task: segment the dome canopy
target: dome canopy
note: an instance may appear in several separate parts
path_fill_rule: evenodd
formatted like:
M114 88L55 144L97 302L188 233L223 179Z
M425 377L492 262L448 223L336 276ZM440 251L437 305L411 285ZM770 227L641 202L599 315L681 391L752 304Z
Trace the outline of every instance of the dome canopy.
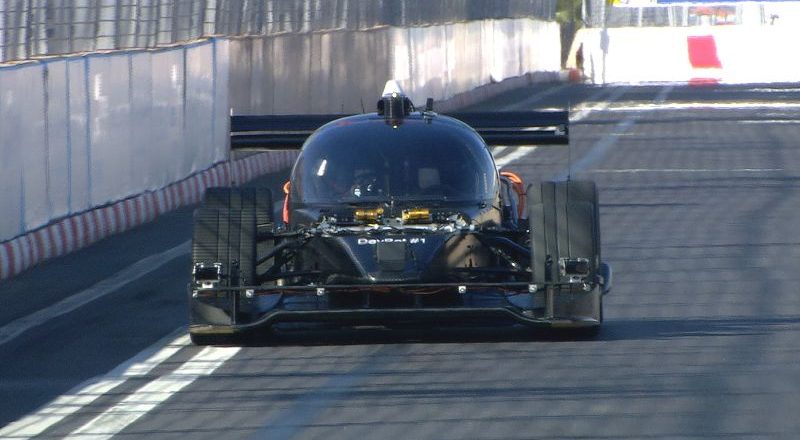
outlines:
M493 198L497 190L497 174L492 157L483 140L473 129L457 120L443 116L429 117L414 113L399 121L388 120L373 113L345 118L329 123L320 129L306 141L292 173L292 198L297 202L305 204L348 202L437 200L442 201L485 201Z

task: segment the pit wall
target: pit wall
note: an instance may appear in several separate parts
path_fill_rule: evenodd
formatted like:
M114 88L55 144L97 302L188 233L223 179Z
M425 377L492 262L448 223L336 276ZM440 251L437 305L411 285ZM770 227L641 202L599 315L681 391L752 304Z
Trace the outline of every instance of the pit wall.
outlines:
M558 25L525 18L402 29L390 27L364 31L289 34L266 37L212 39L174 48L47 59L0 68L0 211L0 279L8 278L44 260L72 252L108 236L133 228L177 207L198 203L206 187L241 184L260 175L290 167L297 152L269 152L231 161L228 145L230 113L242 114L359 112L372 110L386 80L397 77L415 102L423 104L429 95L452 107L470 102L470 89L481 97L542 78L560 70Z
M567 63L567 68L576 68L576 57L578 49L583 46L583 72L587 81L597 84L622 83L671 82L741 84L745 83L800 82L800 58L790 50L795 41L800 41L800 28L786 25L762 26L729 25L725 26L687 27L581 29L574 40Z

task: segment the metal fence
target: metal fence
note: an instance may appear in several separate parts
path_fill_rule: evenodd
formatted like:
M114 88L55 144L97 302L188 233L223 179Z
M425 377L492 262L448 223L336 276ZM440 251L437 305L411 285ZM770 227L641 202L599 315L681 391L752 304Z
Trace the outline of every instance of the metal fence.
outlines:
M631 4L625 0L608 2L608 0L585 0L583 13L584 23L587 27L675 27L729 25L772 25L797 23L800 19L800 1L775 1L753 2L736 1L715 3L706 1L690 2L674 4L642 5L642 1L632 0Z
M149 48L173 44L212 35L266 35L287 32L297 33L339 29L357 30L386 25L403 26L429 25L489 18L511 18L534 17L552 21L555 16L556 0L233 0L0 0L0 62L26 59L41 56L133 48Z

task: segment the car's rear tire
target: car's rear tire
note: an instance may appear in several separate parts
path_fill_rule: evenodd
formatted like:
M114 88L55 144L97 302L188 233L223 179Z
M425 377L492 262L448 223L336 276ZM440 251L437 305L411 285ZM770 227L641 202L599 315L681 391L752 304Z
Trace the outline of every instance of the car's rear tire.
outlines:
M256 251L257 231L259 219L271 228L271 202L268 191L251 188L244 189L230 188L210 188L206 195L205 203L195 211L192 247L192 267L199 264L212 265L218 263L222 266L222 277L217 286L222 287L233 287L257 285L256 264L257 258ZM229 326L246 318L246 311L238 292L216 298L200 300L193 298L190 291L190 334L193 343L200 345L237 343L239 337L228 332L212 333L195 333L191 332L191 326Z
M218 286L222 287L232 287L252 285L255 283L255 257L256 235L255 214L252 209L228 210L201 207L195 211L192 250L192 262L193 266L199 263L211 264L218 263L222 264L223 278Z
M600 237L598 199L596 185L591 181L565 181L563 182L544 182L530 185L527 190L529 209L529 223L531 234L533 281L539 283L558 280L557 262L559 258L589 258L593 277L600 266Z
M575 299L570 303L560 303L555 308L555 314L567 318L571 316L590 317L602 323L602 307L600 287L594 284L601 264L598 195L595 183L591 181L564 181L560 182L545 182L530 185L527 189L531 246L531 265L533 282L537 284L554 283L565 283L569 281L559 270L559 260L585 258L589 263L589 272L585 278L590 281L591 291L585 294L579 293L580 285L557 288L556 295L567 293ZM599 333L599 326L582 329L581 332L588 334Z
M244 188L210 187L205 192L202 207L223 210L254 210L256 218L256 225L263 227L267 225L271 226L273 222L273 212L271 191L267 188L253 187Z

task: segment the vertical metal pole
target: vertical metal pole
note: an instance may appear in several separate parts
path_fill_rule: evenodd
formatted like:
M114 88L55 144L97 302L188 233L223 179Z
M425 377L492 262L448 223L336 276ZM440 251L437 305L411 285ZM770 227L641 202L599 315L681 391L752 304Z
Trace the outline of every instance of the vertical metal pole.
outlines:
M114 49L118 51L121 47L121 37L122 9L122 0L116 0L115 5L114 18L115 16L115 22L113 27L114 31L113 42L114 40Z
M6 8L3 8L0 12L0 63L6 60L5 48L6 34L7 31L5 27L6 15Z
M201 8L198 15L198 24L197 33L196 37L199 38L205 36L205 26L208 3L208 0L202 0L200 7Z
M178 35L179 19L178 15L179 9L178 0L170 0L172 1L171 5L172 23L170 42L174 43L178 41Z
M267 6L265 22L266 21L265 34L270 34L274 33L275 17L275 1L269 0Z
M554 310L555 288L552 286L546 286L545 303L545 317L549 319L554 318Z
M74 29L76 25L75 22L75 7L71 7L65 6L62 1L61 6L63 11L64 11L63 15L65 16L65 23L67 30L66 34L68 51L71 53L75 53L75 40Z
M239 307L240 293L237 289L237 291L227 291L231 296L231 308L230 321L231 325L237 325L237 318Z
M97 50L98 45L98 41L100 34L100 9L102 4L102 0L95 0L92 7L90 7L94 9L94 21L93 40L93 44L91 50ZM87 12L87 20L89 15Z
M32 54L33 22L33 14L32 9L33 7L32 0L27 0L26 4L25 19L25 29L24 58L30 58Z
M260 0L257 4L257 10L254 15L256 19L254 29L252 30L255 35L261 35L265 33L265 26L264 22L265 10L265 2Z
M132 42L134 47L142 47L140 42L141 30L141 23L142 19L141 14L141 2L137 1L135 5L133 18L134 22L134 27L133 31Z
M44 166L45 193L47 196L47 212L49 218L54 218L53 198L51 176L51 158L50 125L49 110L50 104L49 81L49 63L42 63L43 114L44 136L44 144L45 150L43 167Z
M162 0L157 0L156 5L156 9L155 14L152 14L155 20L154 38L153 42L153 46L158 46L160 37L161 21L161 12ZM152 13L152 7L151 10Z

